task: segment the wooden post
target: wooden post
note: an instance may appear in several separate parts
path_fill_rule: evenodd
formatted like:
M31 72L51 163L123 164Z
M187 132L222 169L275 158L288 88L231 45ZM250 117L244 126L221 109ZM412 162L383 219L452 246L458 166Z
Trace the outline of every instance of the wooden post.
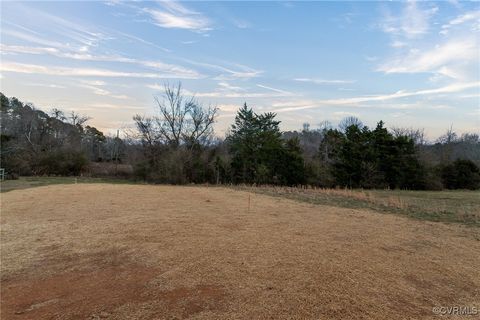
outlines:
M250 213L250 204L251 200L250 197L251 197L249 193L248 198L248 213Z

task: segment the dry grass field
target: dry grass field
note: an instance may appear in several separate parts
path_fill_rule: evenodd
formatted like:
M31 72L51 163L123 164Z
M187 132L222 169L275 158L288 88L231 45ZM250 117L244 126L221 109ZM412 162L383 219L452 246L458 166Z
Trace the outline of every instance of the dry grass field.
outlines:
M342 208L223 188L100 184L72 184L47 186L1 193L1 319L329 319L438 319L431 309L436 306L467 306L480 308L480 229L462 224L423 221L398 215L380 213L367 208Z

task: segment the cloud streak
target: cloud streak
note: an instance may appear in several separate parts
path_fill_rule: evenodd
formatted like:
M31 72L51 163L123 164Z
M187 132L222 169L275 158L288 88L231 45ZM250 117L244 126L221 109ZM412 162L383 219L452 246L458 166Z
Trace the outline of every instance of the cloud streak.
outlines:
M258 77L264 73L264 71L254 69L244 65L236 64L232 65L236 68L231 67L227 67L215 64L200 62L189 59L182 58L178 59L194 66L206 68L211 70L215 70L221 72L221 74L213 78L215 80L224 81L241 79L246 80Z
M127 72L93 68L74 68L70 67L48 66L8 62L3 62L0 67L1 72L10 72L30 74L40 74L58 76L88 77L117 77L140 78L160 78L165 79L172 78L171 74L150 73L138 72Z
M475 63L478 58L478 47L474 37L470 37L465 39L456 39L450 40L429 50L414 50L409 52L406 56L394 58L380 66L377 70L387 73L408 73L431 72L440 73L448 76L452 78L460 78L464 81L463 76L447 71L453 69L448 67L452 65L458 66L467 63Z
M84 81L85 84L79 85L80 87L85 88L91 90L94 94L102 96L107 96L111 98L118 99L128 99L129 97L125 95L116 95L107 90L103 88L100 88L94 85L95 81ZM105 85L101 82L97 82L99 86L100 85L102 86Z
M422 36L428 32L430 28L430 19L438 12L438 8L434 6L431 6L427 8L419 8L416 1L408 1L401 14L391 14L390 12L386 12L380 25L380 28L386 33L407 38L417 38Z
M143 11L151 16L155 25L164 28L168 28L183 29L201 32L212 30L211 23L209 19L200 13L189 9L175 1L163 1L159 3L163 6L163 10L144 8Z
M275 103L272 107L277 107L276 112L286 112L320 107L337 106L358 106L363 103L380 102L415 96L424 96L442 94L460 92L475 88L480 88L480 82L471 82L467 83L459 83L437 88L414 91L398 91L394 93L346 98L318 100L309 100Z
M440 34L446 35L448 34L450 29L453 27L463 24L467 22L474 21L474 29L476 25L477 31L480 23L480 22L480 10L476 11L473 11L465 13L450 21L446 24L442 25L441 29Z
M168 74L170 78L187 79L198 79L203 77L201 74L194 70L185 68L181 66L155 61L146 61L115 55L94 55L87 53L75 53L63 51L55 48L47 47L13 46L0 44L1 52L8 52L30 54L46 54L55 56L60 58L64 58L85 61L93 61L116 62L136 64Z
M378 66L376 70L388 74L415 73L431 73L430 81L435 82L440 80L469 81L478 80L478 64L479 60L478 41L478 34L480 30L480 11L464 12L441 26L437 23L430 25L429 20L437 11L437 7L430 7L422 9L418 8L416 3L408 2L405 13L411 15L410 19L423 21L413 34L424 35L427 31L436 27L443 36L438 39L438 33L431 33L429 37L424 37L420 41L409 35L408 29L405 37L400 40L398 38L404 34L399 27L383 31L392 32L394 41L390 44L395 50L393 57L387 58ZM412 27L410 31L416 29Z
M294 81L303 82L308 82L321 85L343 84L351 84L357 82L353 80L330 80L324 79L304 78L295 78Z
M107 40L109 37L103 33L91 31L89 27L37 9L21 3L15 3L15 9L22 12L22 18L28 21L30 19L38 22L48 33L52 33L65 39L67 41L51 41L40 36L46 32L37 32L32 30L7 21L8 24L27 32L28 33L12 30L2 31L2 33L8 34L17 38L31 42L47 46L52 46L58 48L67 48L87 52L90 48L98 46L100 42Z
M294 94L288 91L283 90L274 88L269 86L258 84L257 83L257 87L258 87L269 90L285 95L292 95Z

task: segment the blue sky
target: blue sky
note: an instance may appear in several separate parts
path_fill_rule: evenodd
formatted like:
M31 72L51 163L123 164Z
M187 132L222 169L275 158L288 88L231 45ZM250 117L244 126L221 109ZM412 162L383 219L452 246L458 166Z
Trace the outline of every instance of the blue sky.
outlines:
M237 109L245 102L259 112L270 111L277 112L283 130L301 129L303 122L309 122L313 128L326 119L334 124L347 116L356 116L370 126L383 119L388 126L424 128L429 138L433 139L451 126L458 132L480 132L480 4L476 2L443 1L439 2L245 2L223 1L157 2L84 1L80 2L1 2L1 92L33 103L45 110L55 107L67 110L75 110L92 117L90 123L107 132L131 126L134 113L150 115L155 113L154 95L159 94L165 82L174 83L181 81L186 93L193 94L205 105L216 105L221 109L215 131L222 136L232 122Z

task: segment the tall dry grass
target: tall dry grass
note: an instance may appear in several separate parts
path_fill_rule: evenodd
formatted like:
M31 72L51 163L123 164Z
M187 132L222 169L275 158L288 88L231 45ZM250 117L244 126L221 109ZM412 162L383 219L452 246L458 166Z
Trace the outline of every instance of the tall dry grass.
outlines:
M241 189L248 189L260 191L265 191L268 193L272 193L280 195L300 195L314 198L320 196L335 198L340 198L351 199L376 205L400 209L408 209L409 205L401 196L395 195L390 195L387 197L380 197L374 192L368 190L360 189L336 188L321 188L312 186L290 187L270 185L256 185L250 186L242 184Z

